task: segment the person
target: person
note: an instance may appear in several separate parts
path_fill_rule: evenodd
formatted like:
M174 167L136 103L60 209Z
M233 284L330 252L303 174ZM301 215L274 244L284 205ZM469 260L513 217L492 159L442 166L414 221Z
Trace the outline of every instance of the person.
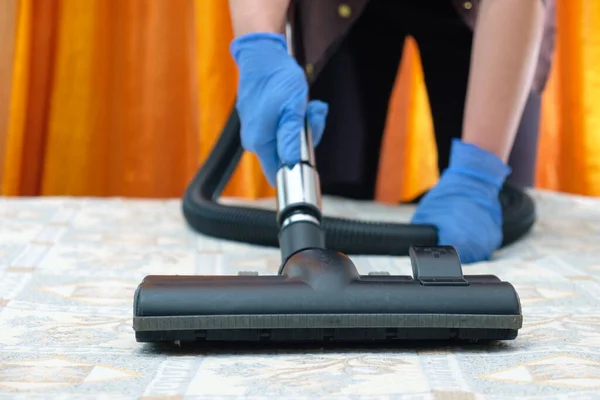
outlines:
M374 198L380 149L390 98L400 61L405 37L411 34L419 46L433 119L438 155L439 181L419 200L411 223L435 225L440 245L454 245L463 263L489 260L502 243L502 214L499 193L507 179L525 187L533 184L541 92L547 79L553 42L554 0L486 0L462 2L455 0L351 0L343 2L326 0L228 0L235 37L229 48L239 72L236 106L241 123L241 141L245 149L256 154L267 179L274 187L276 171L281 164L296 164L299 160L299 130L306 121L311 128L323 193L358 199ZM285 33L286 21L291 23L294 40L294 56L290 55Z

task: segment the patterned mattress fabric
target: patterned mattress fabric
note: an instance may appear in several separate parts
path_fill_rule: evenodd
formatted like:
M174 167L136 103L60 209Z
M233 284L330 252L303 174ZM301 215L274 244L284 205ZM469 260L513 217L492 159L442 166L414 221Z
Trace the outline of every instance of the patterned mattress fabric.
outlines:
M278 250L202 237L188 228L182 216L179 201L78 198L0 198L0 398L86 399L91 398L130 399L286 398L501 399L575 399L600 398L600 199L532 190L540 218L527 238L498 252L492 261L464 267L468 274L495 274L515 285L523 304L524 326L516 340L485 345L450 345L443 343L369 348L353 347L211 348L160 346L136 343L132 328L132 301L135 287L147 274L237 274L240 270L271 274L278 272ZM376 220L408 221L414 208L325 198L325 214ZM386 270L393 274L411 274L408 257L356 256L355 261L361 273ZM272 199L253 203L261 207L272 207Z

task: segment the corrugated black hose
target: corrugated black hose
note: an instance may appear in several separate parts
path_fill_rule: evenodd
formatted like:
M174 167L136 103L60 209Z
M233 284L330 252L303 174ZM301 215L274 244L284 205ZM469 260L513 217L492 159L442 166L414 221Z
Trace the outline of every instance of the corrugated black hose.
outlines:
M240 136L240 122L235 109L231 114L223 131L212 151L187 188L183 198L183 213L189 225L197 232L212 237L263 246L278 247L278 228L275 211L255 208L219 204L218 199L236 167L243 152ZM356 220L324 216L322 223L326 236L326 247L350 255L389 255L406 256L410 246L429 246L437 244L437 230L432 226ZM503 246L513 243L528 233L535 221L536 217L533 199L522 190L506 183L500 194L503 210Z

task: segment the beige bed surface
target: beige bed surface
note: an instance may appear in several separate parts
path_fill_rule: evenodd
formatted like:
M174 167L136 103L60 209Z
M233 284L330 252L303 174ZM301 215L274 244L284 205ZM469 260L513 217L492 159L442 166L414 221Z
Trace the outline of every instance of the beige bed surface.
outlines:
M465 267L467 273L493 273L513 283L521 296L525 318L524 327L516 341L484 346L423 346L391 349L330 349L308 348L278 350L157 348L136 343L131 326L133 292L140 281L147 274L236 274L240 270L255 270L262 274L275 274L278 267L278 250L219 241L197 235L186 228L178 201L58 198L28 199L0 199L0 398L25 398L76 399L99 398L121 399L289 398L500 399L527 399L600 398L600 200L542 192L534 192L540 218L532 233L524 240L497 253L493 262ZM408 220L413 209L326 199L325 213L372 219ZM408 258L354 257L360 272L387 270L393 273L410 274Z

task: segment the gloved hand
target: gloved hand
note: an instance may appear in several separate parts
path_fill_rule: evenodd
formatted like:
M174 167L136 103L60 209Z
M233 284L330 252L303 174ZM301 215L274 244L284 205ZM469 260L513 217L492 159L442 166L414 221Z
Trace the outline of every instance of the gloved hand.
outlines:
M452 144L449 166L442 174L438 182L421 200L412 219L411 223L437 226L439 245L450 245L456 248L462 263L469 263L489 260L493 252L500 247L502 240L502 210L499 198L499 192L506 178L510 173L510 168L495 155L471 144L466 144L456 138Z
M241 124L241 136L242 146L248 151L255 153L259 159L264 173L270 184L275 187L276 172L281 165L292 165L300 162L300 133L307 119L312 132L313 146L317 146L323 133L328 109L327 104L319 101L308 102L308 84L303 70L292 56L288 54L285 35L270 33L252 33L236 38L231 44L230 49L239 71L239 79L236 106Z

